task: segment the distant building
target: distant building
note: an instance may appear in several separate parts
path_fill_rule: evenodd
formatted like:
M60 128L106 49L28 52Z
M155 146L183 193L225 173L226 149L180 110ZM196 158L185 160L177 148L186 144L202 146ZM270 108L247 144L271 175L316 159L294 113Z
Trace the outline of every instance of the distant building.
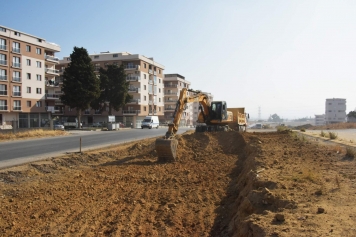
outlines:
M346 120L346 99L337 98L333 98L331 99L326 99L325 106L325 123L327 124L345 122Z
M170 123L173 121L173 116L180 93L183 88L189 89L191 84L189 81L185 80L185 77L179 74L175 73L176 74L165 74L163 79L164 85L164 118L165 122ZM187 104L187 109L183 113L180 121L180 125L183 126L193 125L193 108L192 103ZM188 95L191 93L187 91Z
M323 115L315 115L315 126L320 126L325 125L325 114L321 114Z

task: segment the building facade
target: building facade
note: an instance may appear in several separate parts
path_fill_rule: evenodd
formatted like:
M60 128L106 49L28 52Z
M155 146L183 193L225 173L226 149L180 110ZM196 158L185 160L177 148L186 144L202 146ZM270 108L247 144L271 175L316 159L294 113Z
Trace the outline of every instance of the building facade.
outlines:
M337 98L333 98L331 99L326 99L325 106L325 122L326 124L335 123L346 122L346 99Z
M180 96L180 93L183 88L189 89L191 84L189 81L185 80L184 76L174 73L176 74L165 74L164 77L164 117L163 119L165 123L171 123L174 119L173 117L177 102ZM185 110L182 115L180 122L180 126L188 126L193 125L193 103L188 103ZM191 94L190 92L187 92L187 96Z
M55 53L60 52L60 46L56 44L48 42L45 39L2 26L0 26L0 126L5 125L11 125L22 128L39 127L48 126L51 113L46 109L47 92L46 83L49 81L55 81L55 77L59 75L55 67L60 61L55 57Z
M164 66L154 61L154 59L137 54L131 54L127 52L116 53L102 52L103 53L89 55L95 68L95 72L99 75L99 69L109 64L124 65L127 76L126 80L130 82L129 91L133 98L124 108L117 111L112 112L115 117L117 122L122 122L126 126L140 128L141 123L145 116L151 115L164 116L164 97L163 90ZM97 122L106 122L109 115L108 111L97 111L89 108L83 114L82 119L84 126ZM53 115L59 116L60 120L65 121L67 117L76 116L76 111L64 106L58 98L54 98L53 103L47 105L53 109ZM57 67L62 76L64 69L70 62L70 57L64 57ZM54 82L54 96L59 93L63 80L61 75Z
M325 125L325 114L321 114L323 115L315 115L315 126L320 126Z

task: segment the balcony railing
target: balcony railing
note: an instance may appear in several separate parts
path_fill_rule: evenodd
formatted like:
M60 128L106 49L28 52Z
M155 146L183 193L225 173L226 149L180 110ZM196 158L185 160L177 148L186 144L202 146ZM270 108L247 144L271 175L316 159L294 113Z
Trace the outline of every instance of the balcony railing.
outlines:
M128 76L127 78L126 76L127 81L140 81L140 76Z
M12 66L17 68L21 68L21 63L18 63L14 62L13 61Z
M140 66L138 65L127 65L126 64L125 69L129 70L136 69L134 70L139 70L140 68Z
M175 88L179 87L178 86L178 84L164 84L164 87Z
M13 94L13 96L21 96L21 92L19 91L14 91Z
M51 56L47 55L46 54L45 59L58 62L60 60L58 58Z
M139 93L140 92L140 88L130 88L129 87L128 92L134 92Z
M149 84L153 84L153 80L149 80L148 83Z
M0 81L7 81L7 76L5 75L0 75Z
M174 95L178 96L178 92L164 92L164 95Z
M45 98L48 99L59 99L60 97L60 95L54 94L45 94Z
M52 81L54 80L46 80L45 83L46 86L55 87L55 86L59 86L59 81L57 80Z
M0 110L8 110L8 106L6 105L0 105Z
M140 110L123 110L123 114L128 115L135 115L140 113Z
M163 102L168 103L175 103L179 100L166 100Z
M150 105L154 104L153 103L153 101L151 100L147 103Z
M46 73L57 74L59 73L59 70L47 68L45 68L45 71Z
M157 75L157 72L155 71L152 73L155 75Z
M151 109L149 112L149 115L154 115L158 113L154 110L152 111Z
M13 110L16 111L21 111L21 106L13 106Z
M21 78L19 77L13 77L12 80L14 82L21 82Z
M128 102L131 103L140 103L140 99L132 99Z
M164 111L174 111L176 109L172 107L168 107L164 109L166 110Z
M45 110L48 112L55 113L63 113L62 107L60 106L45 106Z
M153 74L153 70L151 69L148 70L149 74Z
M14 48L13 46L12 51L12 52L16 53L20 53L20 48Z
M2 90L4 91L0 91L0 95L7 95L7 90Z
M7 45L0 45L0 50L7 50Z
M150 90L149 89L148 94L152 95L153 94L153 90Z
M7 65L7 60L0 60L0 65Z

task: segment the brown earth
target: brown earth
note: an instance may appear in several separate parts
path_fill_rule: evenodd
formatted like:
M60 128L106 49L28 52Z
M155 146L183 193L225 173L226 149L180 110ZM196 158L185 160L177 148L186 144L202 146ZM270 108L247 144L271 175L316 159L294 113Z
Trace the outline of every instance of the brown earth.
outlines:
M290 132L274 133L239 133L231 131L212 133L188 133L179 136L178 162L165 164L158 163L154 146L154 139L150 139L81 154L77 153L7 169L0 172L0 236L356 236L356 176L355 161L345 156L345 151L339 146L326 146L309 141Z

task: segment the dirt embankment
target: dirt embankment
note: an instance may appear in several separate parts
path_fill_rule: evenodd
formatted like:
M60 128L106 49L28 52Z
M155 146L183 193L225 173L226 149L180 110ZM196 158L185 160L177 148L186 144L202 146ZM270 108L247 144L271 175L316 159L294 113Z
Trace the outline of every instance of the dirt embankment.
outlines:
M215 133L192 133L179 136L178 163L158 164L153 139L138 142L81 154L74 154L5 170L0 173L0 235L7 236L187 236L351 236L356 235L355 195L356 187L355 161L348 159L340 148L329 148L314 144L287 133L266 133L254 134L230 132L219 132Z

